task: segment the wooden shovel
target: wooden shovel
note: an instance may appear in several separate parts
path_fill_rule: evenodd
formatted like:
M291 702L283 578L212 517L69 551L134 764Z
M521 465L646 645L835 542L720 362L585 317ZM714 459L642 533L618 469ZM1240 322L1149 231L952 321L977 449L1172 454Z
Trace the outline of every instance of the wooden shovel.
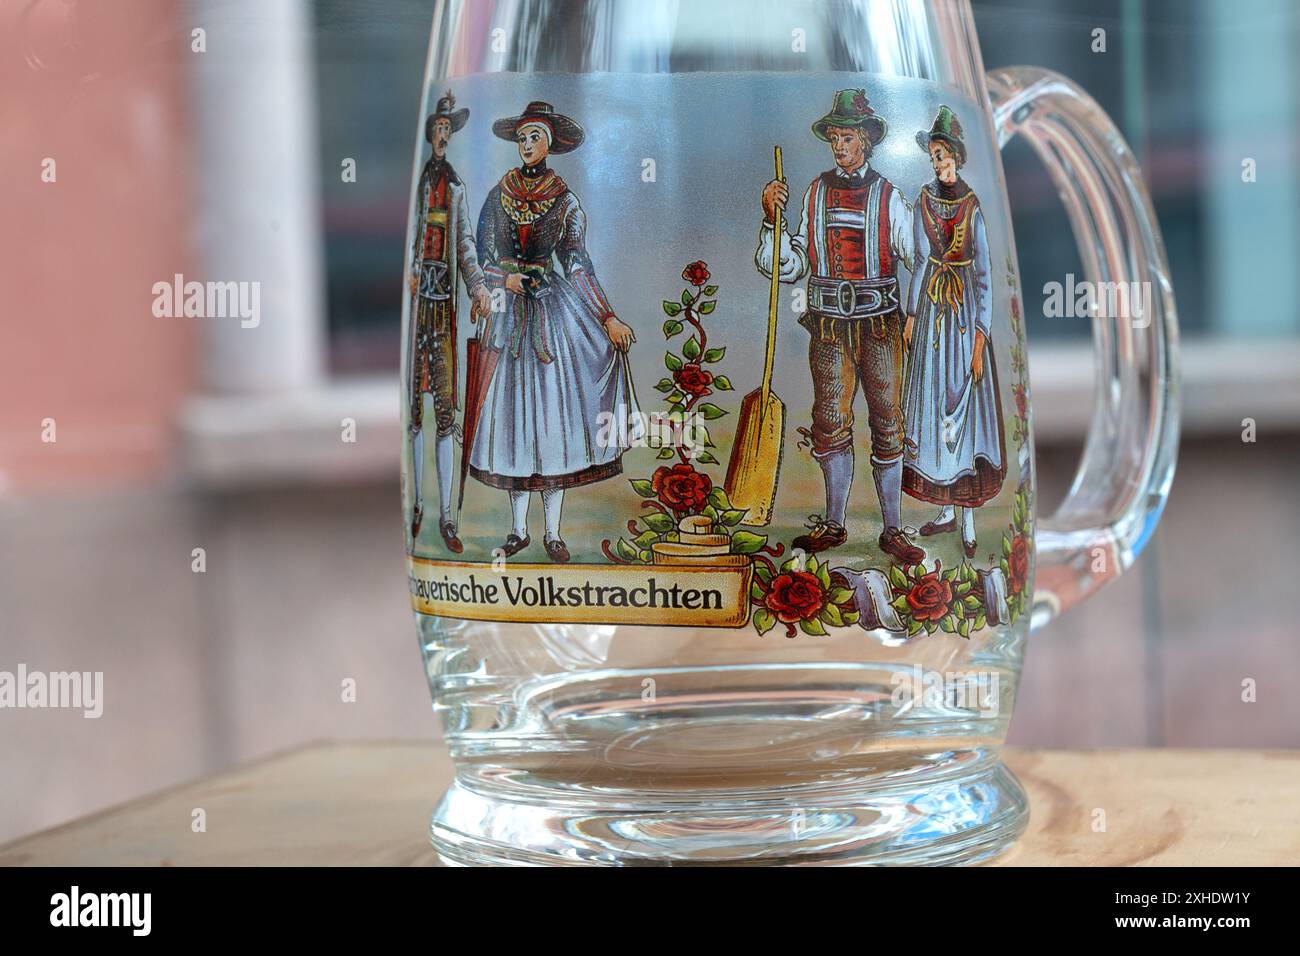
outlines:
M771 390L773 370L779 286L781 239L783 231L782 210L778 206L774 215L772 272L769 299L766 350L762 385L743 398L725 482L726 492L734 508L748 511L742 523L750 525L767 525L771 522L783 451L785 411L784 403ZM783 181L781 147L775 148L775 179Z

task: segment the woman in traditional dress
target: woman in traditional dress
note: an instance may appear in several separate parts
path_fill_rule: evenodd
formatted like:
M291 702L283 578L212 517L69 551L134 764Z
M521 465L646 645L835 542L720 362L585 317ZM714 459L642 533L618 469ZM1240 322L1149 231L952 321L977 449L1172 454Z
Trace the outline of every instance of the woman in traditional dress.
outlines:
M912 274L904 336L909 355L904 411L906 435L902 488L912 497L942 506L938 515L919 529L923 537L959 530L965 555L975 557L976 541L973 510L999 493L1005 475L1004 432L995 363L990 345L992 304L989 246L979 200L957 172L967 160L961 125L948 106L941 106L931 129L917 133L918 144L929 154L936 178L922 188L913 209L913 229L919 266Z
M571 557L559 530L565 490L614 477L621 472L621 456L631 439L625 423L639 421L625 353L635 338L631 329L616 316L598 280L585 244L586 216L577 197L547 164L547 156L576 150L585 138L581 125L542 102L533 102L518 116L496 120L493 133L517 144L522 165L509 171L485 199L477 229L478 259L491 289L505 291L505 312L493 314L487 344L497 355L470 452L470 472L479 482L508 492L513 523L501 549L509 557L529 547L528 511L533 491L541 493L544 518L544 546L549 559L563 564Z

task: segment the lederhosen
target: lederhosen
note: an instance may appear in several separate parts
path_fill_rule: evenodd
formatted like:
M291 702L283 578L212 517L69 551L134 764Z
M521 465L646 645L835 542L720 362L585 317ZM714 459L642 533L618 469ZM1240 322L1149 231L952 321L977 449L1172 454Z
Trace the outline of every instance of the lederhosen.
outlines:
M834 171L824 173L809 191L807 211L809 270L807 311L800 321L810 331L809 361L814 387L812 442L814 455L822 457L853 447L853 403L860 384L867 400L873 457L886 462L902 456L904 435L901 405L903 352L900 296L889 211L894 186L870 168L851 182Z
M456 365L455 290L450 272L450 246L455 240L448 232L452 182L459 182L449 163L428 164L420 179L419 272L412 345L413 365L412 369L410 423L412 430L422 426L423 394L432 392L438 437L453 432L456 406Z

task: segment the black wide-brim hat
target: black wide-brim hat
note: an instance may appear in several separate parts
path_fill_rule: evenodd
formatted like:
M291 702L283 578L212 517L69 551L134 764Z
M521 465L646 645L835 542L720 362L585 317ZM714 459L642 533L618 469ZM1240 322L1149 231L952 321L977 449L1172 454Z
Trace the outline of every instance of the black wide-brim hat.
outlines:
M497 137L514 142L516 132L520 126L529 123L545 123L551 131L550 153L566 153L577 149L584 141L585 133L581 125L571 118L555 112L551 104L539 100L530 103L519 116L502 118L495 121L492 127L493 132Z
M437 101L434 112L426 118L425 135L426 141L432 143L433 126L439 118L447 118L452 133L459 131L467 123L470 112L468 108L455 109L455 98L450 89L446 95Z

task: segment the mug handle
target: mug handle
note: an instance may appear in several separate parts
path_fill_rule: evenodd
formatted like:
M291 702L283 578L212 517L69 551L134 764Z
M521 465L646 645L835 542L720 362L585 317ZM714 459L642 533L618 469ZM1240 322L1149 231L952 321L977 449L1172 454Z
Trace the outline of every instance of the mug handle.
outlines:
M1075 83L1055 72L1033 67L1012 67L989 72L988 87L1000 147L1021 132L1047 167L1068 213L1087 279L1095 283L1120 283L1143 294L1141 316L1131 306L1126 317L1093 316L1097 376L1093 412L1081 462L1068 496L1053 515L1035 522L1035 585L1030 627L1034 630L1128 569L1149 541L1162 512L1174 471L1179 429L1179 380L1176 312L1164 246L1140 170L1125 140L1099 105ZM1093 290L1117 288L1094 284Z

